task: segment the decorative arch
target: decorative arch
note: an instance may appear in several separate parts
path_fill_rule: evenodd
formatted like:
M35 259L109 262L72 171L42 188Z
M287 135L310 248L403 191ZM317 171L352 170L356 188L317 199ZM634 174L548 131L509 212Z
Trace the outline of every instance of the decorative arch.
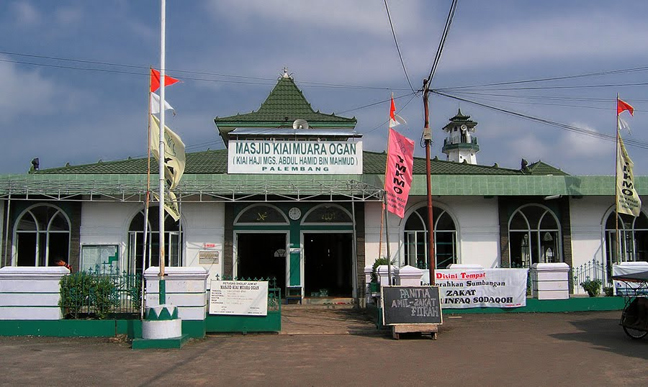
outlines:
M353 222L352 216L350 212L338 204L327 203L316 206L310 209L303 217L301 223L305 225L307 224L311 225L316 224L334 224L338 225L343 224L352 224Z
M416 208L412 209L406 217L403 234L404 246L404 264L409 265L423 269L427 269L428 255L429 225L428 218L427 205L424 204ZM434 205L433 209L434 251L435 255L434 260L436 268L444 268L453 263L457 263L459 259L459 252L457 240L457 230L455 218L443 207Z
M69 261L71 238L71 223L66 213L55 205L43 203L33 205L24 210L17 218L14 226L13 239L14 253L12 259L12 266L53 266L58 259Z
M131 219L128 230L128 255L127 270L132 273L142 273L143 266L145 248L144 243L144 210L139 210ZM184 262L183 255L183 229L181 221L175 221L172 217L165 213L164 226L165 250L165 266L178 267L183 266ZM146 252L147 261L145 267L159 266L160 262L159 246L160 246L159 232L160 228L159 215L159 211L157 206L150 206L148 216Z
M235 219L234 224L237 225L272 224L279 225L277 224L285 225L289 224L289 221L285 214L276 206L268 203L262 203L260 204L253 204L243 209Z
M605 241L606 266L608 276L612 275L612 265L625 262L648 261L648 218L642 210L638 218L624 214L617 214L613 205L607 212L603 220L602 225ZM617 236L617 218L618 220L618 239Z
M516 209L511 216L508 223L509 237L509 250L511 267L531 267L532 264L537 263L564 262L564 258L562 252L560 224L558 217L548 207L538 204L526 204Z

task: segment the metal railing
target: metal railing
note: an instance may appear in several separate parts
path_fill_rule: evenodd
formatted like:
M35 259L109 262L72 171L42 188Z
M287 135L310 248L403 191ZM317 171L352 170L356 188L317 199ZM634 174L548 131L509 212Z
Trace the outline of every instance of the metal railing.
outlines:
M606 274L605 267L602 262L595 259L591 260L578 267L572 268L572 274L570 277L574 291L579 288L581 283L585 282L587 280L600 280L602 284L608 284L609 280Z
M128 319L133 318L139 318L140 314L142 295L142 279L140 274L130 274L126 272L120 272L111 266L107 268L96 267L95 269L71 274L62 278L60 284L60 294L61 298L59 304L65 317L70 319L89 318L103 319L119 317Z

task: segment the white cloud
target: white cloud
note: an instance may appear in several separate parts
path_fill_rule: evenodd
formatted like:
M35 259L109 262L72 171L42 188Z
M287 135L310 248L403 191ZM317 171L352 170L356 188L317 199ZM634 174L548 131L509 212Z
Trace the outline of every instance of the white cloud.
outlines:
M648 32L647 25L636 20L624 22L623 28L605 28L601 26L610 25L611 20L615 20L614 16L600 11L594 13L554 17L534 20L510 20L504 24L487 24L483 26L476 25L468 29L460 29L450 36L444 55L444 67L462 70L480 67L498 67L515 64L542 62L571 59L589 60L606 57L639 55L643 53L636 49L644 44L643 38ZM465 54L470 52L469 59ZM630 35L627 31L633 31Z
M76 7L63 7L56 10L54 14L55 19L58 24L64 25L68 26L68 25L76 23L83 19L83 13L81 9Z
M40 24L42 17L40 13L30 2L26 1L20 1L12 4L12 9L15 16L15 24L23 26L31 26Z
M608 141L595 137L573 132L567 132L561 137L558 147L560 153L564 155L566 159L589 158L597 158L603 155L614 154L615 145L614 141ZM585 124L575 123L571 125L573 126L591 131L599 132Z
M50 81L46 79L37 71L19 71L14 64L6 62L0 62L0 89L4 91L0 95L0 120L8 122L15 118L25 114L48 114L55 111L54 106L55 99L54 94L55 85Z
M256 21L261 20L274 23L279 27L287 23L305 28L311 28L316 27L383 35L389 32L389 25L383 2L358 0L313 0L305 1L283 0L210 0L207 6L208 10L218 19L223 19L225 14L229 18L238 20L240 28L245 28L246 22L255 27ZM409 22L420 17L421 2L413 0L389 7L394 24L398 24L400 33L405 33L414 29L416 23Z

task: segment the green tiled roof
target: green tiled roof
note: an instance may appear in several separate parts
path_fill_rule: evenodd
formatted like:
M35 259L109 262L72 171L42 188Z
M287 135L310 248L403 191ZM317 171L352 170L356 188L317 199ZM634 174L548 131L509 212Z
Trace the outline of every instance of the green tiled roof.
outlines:
M432 175L521 175L522 171L503 168L496 166L490 166L474 165L466 163L460 163L440 160L436 157L430 161ZM385 173L386 159L386 153L378 153L365 151L363 159L364 174L378 174L382 175ZM414 176L418 174L422 175L426 175L426 165L425 158L414 158L413 171Z
M568 175L567 173L559 169L552 166L541 161L532 164L528 166L528 173L536 175Z
M108 162L100 162L93 164L55 168L36 171L35 174L146 174L147 168L147 158L132 159ZM210 150L206 151L191 153L186 153L186 159L185 174L223 174L227 172L227 150ZM156 160L152 157L151 162L151 172L157 175L158 169L158 165Z
M38 174L145 174L147 167L146 158L81 165L39 170L34 173ZM211 150L186 154L186 160L185 175L200 174L227 174L227 150L222 150ZM435 159L431 160L431 170L433 175L522 175L522 171L492 166L473 165L465 163L459 163ZM370 175L384 175L386 163L386 153L363 151L363 173ZM424 158L414 158L413 174L426 174L426 167ZM151 169L152 173L158 173L157 161L152 158ZM534 174L541 174L534 171Z
M337 116L333 114L326 114L314 111L291 77L282 76L265 101L257 111L245 114L239 114L227 117L217 117L213 120L221 132L227 132L236 127L260 127L279 128L292 127L293 122L297 119L305 119L312 128L354 128L357 122L356 118L348 118Z

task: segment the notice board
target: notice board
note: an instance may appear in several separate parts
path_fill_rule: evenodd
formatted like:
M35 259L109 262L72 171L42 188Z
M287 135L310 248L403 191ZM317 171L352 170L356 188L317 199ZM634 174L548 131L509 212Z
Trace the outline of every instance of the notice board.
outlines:
M382 286L381 293L384 325L403 324L442 324L442 315L439 294L439 288L431 286Z

